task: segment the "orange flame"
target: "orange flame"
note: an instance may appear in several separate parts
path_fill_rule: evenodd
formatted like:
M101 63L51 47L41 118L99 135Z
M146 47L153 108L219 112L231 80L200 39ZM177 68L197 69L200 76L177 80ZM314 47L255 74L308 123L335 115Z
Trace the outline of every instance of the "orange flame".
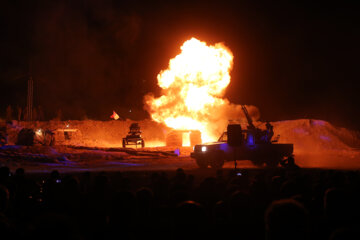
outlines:
M230 73L233 63L233 56L230 50L221 43L218 43L213 46L209 46L204 42L194 38L185 41L181 48L182 52L174 58L170 60L168 69L162 71L157 75L158 84L162 89L162 97L156 98L150 94L145 97L145 102L153 120L164 123L169 127L182 130L200 130L202 134L202 141L211 141L218 137L212 133L211 126L214 112L221 108L223 105L228 104L227 100L222 98L224 91L230 82Z
M117 120L119 119L119 115L113 110L113 114L109 117L112 119Z

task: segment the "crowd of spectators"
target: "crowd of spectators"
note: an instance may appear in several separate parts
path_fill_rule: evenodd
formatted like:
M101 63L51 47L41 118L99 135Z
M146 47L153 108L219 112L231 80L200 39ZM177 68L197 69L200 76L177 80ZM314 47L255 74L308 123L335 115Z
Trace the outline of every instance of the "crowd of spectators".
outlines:
M134 173L118 172L87 172L61 175L57 170L45 175L27 174L21 167L12 174L8 167L0 167L0 238L5 239L107 239L258 239L360 239L359 228L360 173L356 171L347 171L276 168L278 169L218 170L206 169L186 172L182 169L164 172L138 172Z

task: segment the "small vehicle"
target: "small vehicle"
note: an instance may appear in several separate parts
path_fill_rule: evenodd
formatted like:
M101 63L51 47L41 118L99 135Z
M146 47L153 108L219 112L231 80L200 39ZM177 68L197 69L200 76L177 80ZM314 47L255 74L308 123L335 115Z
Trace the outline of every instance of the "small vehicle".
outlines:
M130 130L125 138L123 138L122 145L124 148L128 145L135 145L137 148L137 145L140 145L141 147L145 147L145 143L143 138L141 137L141 133L139 124L137 123L132 123L130 126Z
M209 165L213 168L217 169L222 167L225 161L234 161L236 166L236 160L250 160L255 166L261 166L265 164L270 167L275 167L286 158L293 156L293 144L285 144L277 143L279 136L274 140L272 140L273 134L274 134L272 125L268 122L266 125L267 130L262 130L254 126L252 120L247 111L246 107L242 104L242 109L247 119L248 123L247 129L242 129L240 124L229 124L227 127L227 131L223 133L217 142L194 145L194 152L191 153L191 157L195 159L197 164L201 168L207 168Z
M45 129L37 129L35 132L34 139L34 143L37 143L46 146L51 146L55 145L55 135L53 130Z

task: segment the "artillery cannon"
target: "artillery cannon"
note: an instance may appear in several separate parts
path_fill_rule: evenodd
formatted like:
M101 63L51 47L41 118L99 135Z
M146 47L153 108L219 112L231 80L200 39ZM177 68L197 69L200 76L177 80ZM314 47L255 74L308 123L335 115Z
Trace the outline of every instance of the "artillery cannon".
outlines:
M122 145L124 148L128 145L134 145L137 147L139 144L141 147L145 147L145 143L143 138L141 137L141 133L139 124L137 123L133 123L130 125L130 129L126 137L124 139L123 137Z

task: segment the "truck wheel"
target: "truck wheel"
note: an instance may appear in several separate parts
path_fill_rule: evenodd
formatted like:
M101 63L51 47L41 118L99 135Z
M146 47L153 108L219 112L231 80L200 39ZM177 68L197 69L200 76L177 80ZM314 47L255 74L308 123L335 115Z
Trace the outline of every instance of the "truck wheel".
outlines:
M266 164L267 167L273 168L277 167L280 161L280 158L276 157L272 158L267 159Z
M208 167L209 164L208 163L207 159L203 157L199 157L201 158L197 158L195 159L198 166L203 169Z
M222 167L224 164L224 158L223 154L219 153L215 154L211 155L213 156L209 156L209 163L211 167L211 168L218 169L222 168Z
M261 159L254 159L250 161L252 162L254 166L258 167L262 167L264 165L264 161Z

